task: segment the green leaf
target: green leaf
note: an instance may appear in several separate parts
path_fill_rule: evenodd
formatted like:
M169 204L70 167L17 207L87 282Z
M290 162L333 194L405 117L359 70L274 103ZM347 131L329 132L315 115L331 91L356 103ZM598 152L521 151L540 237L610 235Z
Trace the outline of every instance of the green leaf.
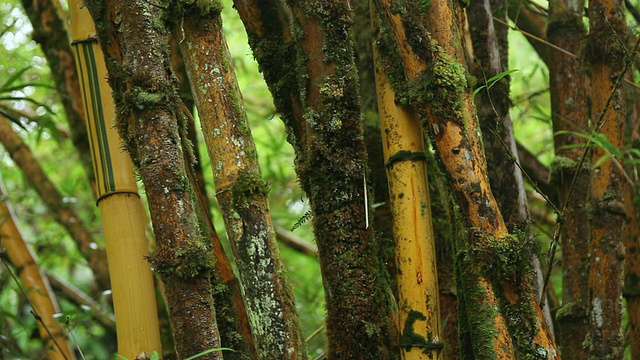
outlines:
M592 141L600 147L611 154L612 154L617 157L621 157L622 156L622 152L611 143L608 139L605 134L599 133L594 133L592 137Z
M0 86L0 93L6 92L11 90L9 90L12 84L17 80L27 71L33 67L31 65L17 71L11 76L9 78L5 83Z
M478 93L484 88L490 89L495 83L512 73L517 72L520 70L518 69L511 69L504 72L498 74L492 77L487 80L485 85L480 86L474 90L472 95L474 96Z
M610 153L599 158L594 165L594 168L596 168L600 166L607 160L612 157Z

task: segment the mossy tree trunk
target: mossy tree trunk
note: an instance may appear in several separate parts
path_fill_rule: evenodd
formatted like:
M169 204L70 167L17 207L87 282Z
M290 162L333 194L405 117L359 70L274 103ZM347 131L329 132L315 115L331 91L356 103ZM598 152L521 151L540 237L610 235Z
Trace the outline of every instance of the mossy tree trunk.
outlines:
M353 34L355 62L358 72L359 85L363 116L363 132L368 156L367 163L370 170L370 186L372 194L371 202L375 205L371 220L378 239L379 255L388 272L393 293L397 298L396 267L394 249L393 226L393 216L391 212L389 196L389 188L385 164L381 128L378 112L371 37L372 33L369 0L349 0L354 14L352 30Z
M584 359L586 355L582 345L588 331L588 296L587 278L590 229L587 203L590 195L591 162L587 160L583 162L585 139L577 134L588 134L587 79L583 60L558 51L551 51L549 63L552 118L554 134L554 146L556 156L552 163L551 180L558 189L562 221L559 225L562 248L562 265L563 269L562 286L563 304L557 315L559 326L559 336L565 359ZM547 28L547 38L551 43L576 55L583 54L584 39L586 31L583 21L583 2L570 0L554 2L550 6L549 24Z
M216 317L221 337L221 343L226 347L237 351L224 354L227 359L235 359L258 358L246 311L240 283L233 270L214 225L210 209L211 205L206 189L200 153L198 149L198 134L192 112L195 107L195 100L186 70L185 64L180 46L182 30L169 35L169 41L171 49L171 62L179 82L179 88L180 97L184 105L183 114L187 119L186 129L181 128L184 144L191 142L192 151L193 159L192 166L189 174L198 204L198 215L200 219L200 224L205 234L210 240L212 247L211 251L215 259L214 271L212 275L213 295L216 311Z
M510 358L543 354L551 359L558 355L553 337L544 321L544 317L535 297L530 269L532 246L529 238L510 235L489 186L485 159L480 141L479 130L471 97L471 87L467 82L460 37L461 9L457 3L405 1L403 5L384 0L376 2L382 16L382 29L388 36L384 53L389 54L388 66L403 65L393 82L400 100L412 104L420 114L423 124L431 135L435 149L461 214L456 245L459 279L458 293L465 309L470 344L476 358ZM430 24L427 29L422 23Z
M303 189L309 197L313 214L313 222L325 288L327 315L328 359L374 358L395 358L399 355L392 345L396 338L388 283L377 254L378 248L366 215L370 212L370 205L366 201L368 171L360 121L361 111L358 97L357 74L353 60L353 49L350 31L351 11L347 1L307 1L291 2L292 8L288 9L274 1L238 1L235 4L248 31L251 45L287 127L288 137L296 152L296 169ZM291 24L286 23L286 14L290 10L293 20Z
M307 359L307 352L294 303L293 293L282 264L269 211L268 196L268 186L262 178L257 159L257 154L235 75L233 65L222 30L221 4L217 3L211 9L194 6L184 8L184 20L176 19L177 27L184 29L184 40L180 43L185 60L187 72L191 81L209 155L211 159L217 198L223 214L229 238L245 293L245 300L259 359Z
M186 159L180 127L184 126L183 107L178 95L170 64L166 23L169 2L150 4L144 1L111 2L89 1L87 5L96 24L99 41L105 55L118 115L117 127L127 149L138 168L146 191L157 244L151 260L164 284L176 349L179 359L221 346L215 315L210 277L215 262L210 250L211 246L200 227L191 182L188 176ZM204 359L217 359L221 357L219 351L200 357Z
M495 197L506 225L512 234L518 233L527 238L530 244L535 244L535 236L532 229L523 176L519 164L517 146L509 111L511 104L509 95L508 56L507 29L502 23L492 20L496 17L503 22L507 21L505 10L506 2L498 0L480 0L471 2L466 11L468 18L473 49L473 55L476 62L473 73L476 79L476 89L480 89L475 98L478 119L482 131L484 148L488 167L488 175L493 193ZM538 255L532 252L531 262L535 275L536 296L541 298L544 287L544 275ZM547 324L552 331L553 325L548 303L543 301L545 305L543 309ZM490 83L486 80L502 75L503 77Z
M588 282L589 296L589 330L586 341L587 354L590 359L604 358L623 359L622 316L622 281L623 263L625 252L622 240L624 223L627 215L622 196L624 179L622 170L616 158L609 158L602 162L602 157L608 154L602 146L594 146L591 156L594 167L591 188L590 210L591 228ZM622 80L627 69L625 47L627 30L625 17L622 11L623 4L608 0L591 0L589 4L589 37L586 50L586 58L588 62L591 81L590 101L593 132L606 136L610 144L619 150L623 145L626 114L625 98L622 86Z

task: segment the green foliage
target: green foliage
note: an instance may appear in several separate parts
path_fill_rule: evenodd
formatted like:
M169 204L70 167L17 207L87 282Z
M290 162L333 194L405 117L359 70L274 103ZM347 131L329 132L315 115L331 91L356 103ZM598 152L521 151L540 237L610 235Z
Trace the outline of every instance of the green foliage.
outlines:
M612 158L616 161L619 161L616 159L624 159L629 164L640 165L640 150L632 147L628 148L619 148L615 146L610 142L605 134L593 131L589 134L571 131L559 131L555 134L569 134L583 138L587 140L587 144L578 144L566 145L562 148L568 149L575 148L582 148L585 146L597 147L605 151L606 154L598 159L593 166L597 167L603 164L607 160Z
M491 88L492 87L502 79L507 76L511 74L520 71L517 69L511 69L504 72L498 74L486 80L486 81L485 85L482 85L478 87L474 90L472 95L475 97L475 95L484 89L490 90Z

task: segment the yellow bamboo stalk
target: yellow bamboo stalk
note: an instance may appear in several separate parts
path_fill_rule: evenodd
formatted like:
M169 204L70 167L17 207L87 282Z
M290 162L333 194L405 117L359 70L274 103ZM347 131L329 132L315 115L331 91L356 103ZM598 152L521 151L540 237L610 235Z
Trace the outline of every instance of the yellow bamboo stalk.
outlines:
M395 93L387 76L380 67L376 66L375 77L383 144L384 159L387 166L395 242L395 256L397 265L398 301L400 328L402 332L400 341L402 358L408 360L443 359L441 336L440 315L436 263L435 242L432 226L424 140L421 124L415 113L397 104L395 100ZM378 56L378 50L374 40L374 62Z
M122 150L121 140L114 126L115 108L107 80L107 71L100 48L94 36L95 30L89 12L81 7L83 1L71 1L69 5L74 54L81 84L97 186L98 205L102 218L111 278L119 354L131 359L137 358L142 353L150 354L154 351L162 354L152 270L144 257L150 255L145 231L146 217L138 192L134 176L134 168L129 155Z
M6 198L4 202L0 200L0 243L5 249L9 260L18 271L26 293L35 313L40 317L42 322L38 322L39 334L45 345L48 358L51 360L76 359L66 338L60 323L55 321L54 315L60 312L57 302L47 279L40 270L38 260L36 256L24 240L15 222L13 210ZM0 199L7 194L1 178L0 179Z

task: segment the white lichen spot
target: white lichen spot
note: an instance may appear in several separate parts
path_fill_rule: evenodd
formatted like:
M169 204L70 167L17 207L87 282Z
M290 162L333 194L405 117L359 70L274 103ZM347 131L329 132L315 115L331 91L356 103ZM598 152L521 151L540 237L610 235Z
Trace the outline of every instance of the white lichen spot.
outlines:
M594 298L592 304L592 315L595 319L597 328L601 328L603 325L603 321L604 323L603 317L602 300L599 298Z
M184 215L184 204L182 200L180 199L177 200L178 208L178 215L182 216L183 213Z

